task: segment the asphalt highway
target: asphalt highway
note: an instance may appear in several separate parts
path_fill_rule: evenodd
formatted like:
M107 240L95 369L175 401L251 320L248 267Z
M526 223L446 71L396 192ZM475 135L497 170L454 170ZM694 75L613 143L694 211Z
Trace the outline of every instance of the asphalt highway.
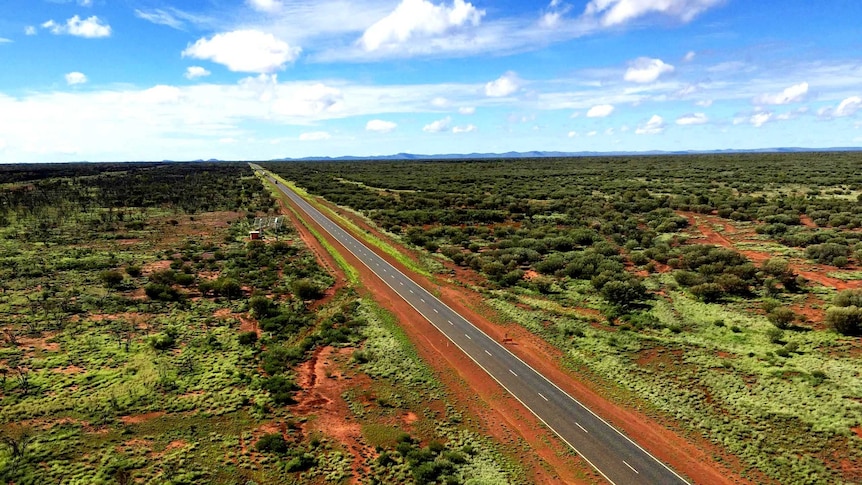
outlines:
M520 359L382 258L287 187L270 177L271 181L311 218L390 287L553 431L612 484L684 484L688 482L623 434Z

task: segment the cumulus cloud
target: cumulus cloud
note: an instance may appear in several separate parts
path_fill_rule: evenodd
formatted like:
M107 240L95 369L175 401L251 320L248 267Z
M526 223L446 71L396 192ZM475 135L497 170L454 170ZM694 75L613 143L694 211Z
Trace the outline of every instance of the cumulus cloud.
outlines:
M602 26L609 27L625 24L640 17L651 14L659 14L675 18L683 22L688 22L703 12L723 2L723 0L591 0L587 5L584 12L584 17L594 19Z
M444 4L437 5L427 0L402 0L400 4L388 15L375 23L367 29L359 40L359 44L364 50L371 52L386 48L396 47L414 38L431 38L442 35L466 26L477 26L485 14L485 10L479 10L470 3L463 0L454 0L451 7Z
M87 38L98 38L109 37L112 32L110 25L104 23L96 16L92 16L86 19L81 19L77 14L62 24L58 23L53 20L48 20L41 25L42 28L47 29L54 35L69 35Z
M25 35L30 36L38 35L37 34L37 30L35 26L26 26L24 30Z
M448 130L451 123L451 117L448 117L435 121L423 127L423 131L429 133L438 133L443 132Z
M608 116L612 114L615 109L613 105L607 104L597 105L590 108L587 112L586 116L589 118L603 118Z
M211 72L204 68L199 66L191 66L187 68L184 77L191 80L211 75Z
M631 62L623 77L626 81L638 83L648 83L656 81L662 74L673 72L675 68L671 65L664 62L660 59L656 59L645 57L641 57Z
M318 131L314 132L309 132L303 133L299 135L299 141L317 141L326 140L331 138L331 136L328 132L324 131Z
M520 88L520 81L515 72L509 71L496 80L489 82L485 85L485 94L489 97L503 97L511 95Z
M666 127L664 121L662 117L658 115L653 115L647 122L638 126L635 133L639 135L653 135L662 133Z
M709 119L704 113L695 113L691 114L687 114L680 117L676 119L676 124L681 125L699 125L708 123Z
M80 72L70 72L65 75L65 79L68 85L75 85L87 83L88 79L86 75Z
M755 98L754 103L760 105L783 105L798 102L804 100L809 90L809 85L807 82L803 82L784 89L781 93L773 94L765 94Z
M469 107L462 107L458 110L460 114L465 115L471 115L475 114L476 110L476 108L471 106Z
M473 132L477 130L477 127L473 124L468 124L468 125L461 127L463 126L456 126L451 129L454 134L469 133Z
M686 62L690 62L694 60L696 56L696 52L694 51L690 51L688 52L687 52L683 59Z
M285 64L292 62L299 56L301 49L294 47L270 34L255 30L238 30L215 35L211 38L202 38L190 45L182 52L182 56L211 61L224 65L230 70L236 72L265 73L272 72L284 68Z
M575 131L569 131L567 135L569 139L570 138L574 138L578 136L578 133Z
M858 96L852 96L841 101L836 108L829 107L821 109L818 113L821 117L830 118L851 116L853 115L862 108L862 99Z
M247 0L247 2L253 9L264 12L270 13L278 11L282 8L282 3L278 0Z
M393 131L398 127L396 123L383 120L375 119L367 122L365 129L367 131L378 133L389 133Z

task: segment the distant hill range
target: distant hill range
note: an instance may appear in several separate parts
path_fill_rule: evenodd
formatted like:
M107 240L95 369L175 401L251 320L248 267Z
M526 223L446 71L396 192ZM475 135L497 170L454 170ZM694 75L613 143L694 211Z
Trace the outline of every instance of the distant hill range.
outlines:
M855 152L862 151L862 147L801 148L795 147L782 147L780 148L773 148L742 150L731 149L723 150L693 151L626 151L604 152L585 151L575 152L541 151L494 153L446 154L435 154L431 155L404 153L399 153L391 155L375 156L312 157L275 159L270 161L349 161L372 160L388 160L392 161L405 160L445 160L486 159L539 158L589 157L612 156L644 156L667 155L720 154L747 153L793 153L816 152Z

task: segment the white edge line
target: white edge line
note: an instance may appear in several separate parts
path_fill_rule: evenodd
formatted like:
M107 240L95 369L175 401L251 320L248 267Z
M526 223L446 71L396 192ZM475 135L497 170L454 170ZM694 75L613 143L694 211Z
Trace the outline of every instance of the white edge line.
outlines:
M438 299L444 306L472 326L507 353L529 368L539 376L569 398L639 449L677 477L684 483L691 484L663 462L654 456L619 430L569 394L510 351L494 339L489 336L481 329L474 325L444 302ZM466 355L496 381L559 437L563 441L573 449L606 479L613 484L615 483L609 478L573 445L561 435L516 395L510 390L448 335L437 327L432 321L414 306L394 288L381 278L398 295L451 341ZM312 206L299 195L288 189L287 195L294 196L317 212L325 219L330 220L324 214ZM426 293L431 294L420 285L419 285L393 265L389 264L393 269L415 284ZM354 236L341 227L336 226L350 237L358 241ZM365 266L374 271L371 267L361 259L357 257ZM302 205L298 204L313 219L312 215ZM331 237L336 236L327 229ZM349 251L356 256L348 247L344 246ZM360 242L364 247L369 248Z

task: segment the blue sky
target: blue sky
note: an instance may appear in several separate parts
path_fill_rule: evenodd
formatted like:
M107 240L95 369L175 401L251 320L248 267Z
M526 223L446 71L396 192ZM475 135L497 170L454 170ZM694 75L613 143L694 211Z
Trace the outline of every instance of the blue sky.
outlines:
M862 146L862 34L858 27L862 4L857 0L542 0L209 0L190 2L163 0L5 0L0 13L0 162L226 159L269 159L283 157L550 150L577 151L740 149L787 146L822 147Z

